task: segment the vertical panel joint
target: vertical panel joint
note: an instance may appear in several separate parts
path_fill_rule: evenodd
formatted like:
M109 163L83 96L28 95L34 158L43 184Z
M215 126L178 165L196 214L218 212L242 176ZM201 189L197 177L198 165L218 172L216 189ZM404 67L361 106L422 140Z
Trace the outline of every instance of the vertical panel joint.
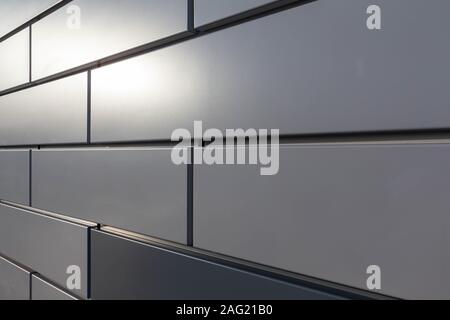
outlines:
M187 16L188 14L187 21L187 27L188 31L193 32L195 32L195 23L194 10L195 3L194 5L194 0L188 0L187 3L188 9Z

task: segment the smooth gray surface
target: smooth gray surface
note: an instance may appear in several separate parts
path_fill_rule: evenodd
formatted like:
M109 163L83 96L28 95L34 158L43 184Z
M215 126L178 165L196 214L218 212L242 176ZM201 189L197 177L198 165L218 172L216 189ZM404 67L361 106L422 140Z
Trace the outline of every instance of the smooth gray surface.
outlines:
M369 31L366 26L366 8L374 1L334 0L320 0L144 55L134 59L93 71L93 141L109 141L153 139L168 139L175 128L187 128L192 131L193 120L203 120L205 128L229 129L233 128L280 129L281 134L412 129L447 127L450 123L448 82L450 46L447 37L446 12L450 11L450 2L413 0L377 1L382 7L382 31Z
M66 282L69 276L66 272L68 267L75 265L81 267L81 290L74 290L75 294L87 299L87 280L88 228L83 226L48 217L23 210L14 208L4 205L0 205L0 253L6 255L57 283L62 287L66 288Z
M30 272L29 272L18 266L1 257L0 258L0 300L29 300L30 296L29 288L30 280Z
M230 268L152 246L144 244L94 230L92 234L92 249L91 253L92 261L92 298L97 300L116 299L178 299L182 300L201 299L213 300L218 299L337 299L338 297L313 290Z
M450 160L450 146L446 144L395 145L282 146L280 152L280 170L277 176L260 176L258 166L196 166L194 170L194 246L359 288L366 289L366 268L370 265L379 265L382 271L382 293L409 299L450 299L450 281L447 275L450 256L448 252L450 199L447 194L450 189L450 172L447 167Z
M30 152L25 150L14 151L2 150L0 153L0 199L25 205L29 205L29 156Z
M59 301L68 300L78 300L78 299L67 293L63 291L35 275L32 275L32 300L50 300L55 301L55 300Z
M277 2L273 0L229 0L225 1L221 0L194 0L195 10L194 9L195 16L195 26L200 26L241 12L272 2Z
M20 32L8 39L0 43L0 91L25 83L29 81L29 45L28 40L29 36L28 29L27 29ZM1 10L0 15L1 17Z
M177 242L186 243L187 237L187 165L177 166L171 162L171 148L153 149L93 150L65 150L33 152L33 206L39 208L95 222Z
M88 0L75 0L51 15L35 24L33 28L33 79L37 79L123 51L127 49L169 36L187 30L187 0L181 0ZM77 6L81 11L80 28L76 29L70 26L73 19L72 6Z
M84 73L34 87L0 97L0 108L1 112L0 123L0 146L14 145L81 143L86 142L87 128L87 74Z
M0 0L0 15L1 19L0 30L0 36L4 35L11 31L40 13L54 4L58 3L58 0L19 0L21 1L13 0Z

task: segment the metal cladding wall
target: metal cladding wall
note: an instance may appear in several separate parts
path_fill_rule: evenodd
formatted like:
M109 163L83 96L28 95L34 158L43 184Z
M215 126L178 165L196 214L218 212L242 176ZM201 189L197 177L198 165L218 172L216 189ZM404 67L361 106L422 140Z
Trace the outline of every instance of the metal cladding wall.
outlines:
M445 0L277 0L81 0L47 1L0 1L0 299L336 299L361 298L450 299L450 281L448 277L450 220L450 148L448 144L450 117L448 14L450 2ZM269 142L279 157L276 175L261 175L264 165L210 165L200 161L212 145L219 154L260 152L266 145L262 129L280 131ZM178 146L171 136L177 128L192 131L197 121L202 121L203 131L190 136L188 146ZM248 139L238 147L210 138L212 127L226 138L235 138L228 130L242 128L235 137ZM367 24L374 4L381 10L381 29L371 30ZM380 267L381 288L368 287L370 266ZM174 163L172 154L186 152L188 163Z

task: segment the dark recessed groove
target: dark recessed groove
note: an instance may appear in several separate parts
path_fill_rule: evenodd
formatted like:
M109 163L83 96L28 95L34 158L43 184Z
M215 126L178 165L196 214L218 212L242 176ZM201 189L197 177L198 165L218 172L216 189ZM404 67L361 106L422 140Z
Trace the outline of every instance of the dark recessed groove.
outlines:
M92 246L91 229L97 229L98 227L98 223L97 226L93 227L89 227L87 230L87 272L86 270L87 278L87 298L90 299L92 295L92 272L91 274L92 268Z
M436 140L443 140L450 139L450 128L434 128L430 129L411 129L391 130L359 131L336 133L323 133L303 134L281 135L280 138L280 143L284 144L289 143L371 143L383 143L396 142L401 143L410 141L411 142L423 143L432 142Z
M278 1L274 1L264 5L227 17L195 28L197 32L201 34L201 35L206 34L224 29L244 23L267 16L299 6L318 1L319 0L280 0Z
M187 30L193 32L195 32L195 20L194 9L195 7L194 0L187 0Z
M310 134L280 135L279 140L279 144L389 144L394 144L413 143L418 144L441 143L450 143L450 128L440 128L438 129L397 130L387 131L368 131L354 132L332 133ZM57 149L80 148L85 149L94 148L113 148L154 147L174 147L180 143L168 140L135 140L133 141L105 142L76 143L37 145L20 145L0 146L0 150L38 149L38 150L47 149Z
M29 71L29 82L33 81L32 80L32 45L32 27L30 24L29 29L29 40L28 44L29 48L29 67L28 65Z
M194 152L194 144L191 145L190 155L191 159L191 163L187 165L187 246L194 246L194 166L193 162Z
M28 202L29 207L32 207L32 187L33 183L32 179L33 175L33 168L32 164L33 158L32 160L33 152L31 149L29 152L29 187L28 185L29 191L29 204Z
M35 272L31 272L29 275L29 300L33 300L33 287L32 283L33 277L34 275L38 275L39 274Z
M92 88L91 73L90 69L87 73L87 115L87 125L86 123L87 129L86 136L87 144L91 144L92 119L91 114L91 96Z

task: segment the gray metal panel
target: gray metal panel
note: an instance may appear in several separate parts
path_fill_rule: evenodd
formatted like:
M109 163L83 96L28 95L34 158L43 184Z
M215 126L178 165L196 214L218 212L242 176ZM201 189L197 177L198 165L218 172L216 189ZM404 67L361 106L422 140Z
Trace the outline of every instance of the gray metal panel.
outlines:
M32 300L56 300L60 301L65 300L79 300L71 295L65 292L35 275L32 275Z
M0 300L29 300L30 294L29 290L30 280L30 272L16 265L1 257L0 258Z
M260 176L259 166L196 166L194 182L194 246L201 248L360 288L366 289L367 266L378 265L382 271L382 292L394 296L413 299L450 298L450 281L447 275L450 258L448 247L450 199L448 195L450 188L450 146L446 144L412 145L352 145L282 146L280 152L280 172L274 176Z
M25 83L29 81L29 36L28 29L20 32L8 39L0 43L0 91Z
M21 204L28 205L29 203L29 157L30 151L21 150L19 151L12 151L2 150L0 153L0 199Z
M382 7L382 31L369 31L366 26L366 8L374 1L364 0L321 0L210 34L127 61L93 71L93 141L109 141L153 139L168 139L175 128L192 128L193 120L203 120L205 128L269 128L280 129L281 134L413 129L448 127L450 120L448 109L450 93L446 86L450 72L450 43L446 41L448 28L445 13L450 11L450 1L433 2L418 0L377 1Z
M177 166L171 162L171 148L151 148L145 149L98 150L53 150L33 152L33 207L63 213L67 215L177 242L186 243L187 239L187 165Z
M84 73L59 80L0 97L0 108L1 112L0 125L0 145L21 145L67 143L79 143L86 142L87 130L87 75Z
M209 299L336 299L339 297L298 286L194 258L175 252L129 240L102 232L93 230L91 235L92 239L92 298L97 300L110 299Z
M184 31L187 27L187 0L136 0L132 1L116 0L75 0L51 15L35 24L33 28L33 79L37 79L99 59L118 52ZM78 29L73 23L76 16L74 6L80 10L80 23Z
M54 4L58 2L58 0L19 0L21 1L13 0L2 0L0 3L0 13L1 17L0 32L0 37L6 34L22 24L29 20Z
M0 253L6 255L37 272L50 279L62 287L66 288L66 282L69 277L66 273L68 266L78 266L81 270L81 290L73 290L76 295L86 298L87 294L88 228L83 226L42 215L0 204Z
M225 1L221 0L194 0L195 8L195 25L200 26L241 12L272 2L277 2L273 0L229 0Z

